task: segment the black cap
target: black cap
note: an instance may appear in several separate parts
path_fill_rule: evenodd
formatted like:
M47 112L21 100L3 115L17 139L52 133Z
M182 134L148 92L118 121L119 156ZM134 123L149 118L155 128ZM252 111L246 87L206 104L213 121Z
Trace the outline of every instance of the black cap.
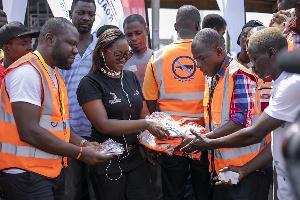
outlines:
M11 39L22 36L27 35L28 35L33 38L37 38L38 37L40 32L38 31L28 31L28 29L21 23L17 21L13 21L5 25L0 28L0 47L1 49L3 45L8 43Z
M243 25L242 32L244 28L251 27L264 26L263 23L257 20L252 20L248 21L244 26ZM241 32L237 40L237 44L240 45L240 40L239 42L241 34Z
M96 37L98 37L105 31L109 29L120 29L116 26L112 25L104 25L102 26L97 30Z

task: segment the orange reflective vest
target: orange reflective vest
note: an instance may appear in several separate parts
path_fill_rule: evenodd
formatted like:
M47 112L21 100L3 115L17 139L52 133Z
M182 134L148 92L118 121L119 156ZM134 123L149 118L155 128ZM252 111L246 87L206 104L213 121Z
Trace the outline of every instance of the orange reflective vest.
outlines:
M1 98L0 121L0 170L11 168L18 168L29 171L51 178L57 177L61 173L62 163L62 157L60 156L45 152L34 147L20 140L9 97L5 88L5 79L2 88L1 86L0 100ZM11 71L24 64L31 64L39 73L41 78L43 90L43 99L41 107L41 112L39 125L60 139L69 142L70 136L69 114L68 105L67 93L64 81L60 75L55 71L59 89L56 88L50 76L39 59L35 54L29 53L22 57L10 66L7 70L7 72ZM61 110L62 106L60 105L61 101L64 105L65 111L65 115L63 116ZM64 158L63 166L67 167L66 159Z
M236 61L232 60L229 65L226 69L223 77L220 78L215 88L211 102L211 117L212 115L211 123L212 131L227 123L230 119L229 120L230 107L234 86L233 75L240 70L254 77L249 70ZM265 138L262 142L244 147L238 148L230 148L218 149L214 150L214 159L215 169L218 174L219 170L230 165L238 166L242 166L248 162L253 158L265 147L267 143ZM205 111L204 113L206 130L210 130L209 125L209 116L207 110L209 99L209 91L208 80L206 83L204 98L204 103ZM260 113L259 106L259 102L256 97L255 104L253 114L253 118ZM207 78L210 79L211 77Z
M202 118L203 120L203 100L205 85L205 77L197 67L196 62L193 58L191 51L191 47L192 39L181 39L159 50L154 52L153 56L150 61L153 69L154 74L159 90L159 97L158 102L160 110L172 116L176 120L187 117Z
M287 37L286 37L288 44L288 51L291 52L289 51L294 51L294 47L292 33L289 33Z

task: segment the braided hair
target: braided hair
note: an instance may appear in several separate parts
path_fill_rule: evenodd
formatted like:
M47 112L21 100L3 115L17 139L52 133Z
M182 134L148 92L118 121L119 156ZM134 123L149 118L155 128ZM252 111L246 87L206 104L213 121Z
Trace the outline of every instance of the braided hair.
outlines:
M103 68L105 66L103 56L102 58L102 53L104 48L108 48L114 44L117 41L121 39L125 39L125 35L117 28L112 28L106 30L99 35L97 44L96 45L93 53L92 64L93 62L92 67L89 73L90 74L94 73L101 70L101 68Z

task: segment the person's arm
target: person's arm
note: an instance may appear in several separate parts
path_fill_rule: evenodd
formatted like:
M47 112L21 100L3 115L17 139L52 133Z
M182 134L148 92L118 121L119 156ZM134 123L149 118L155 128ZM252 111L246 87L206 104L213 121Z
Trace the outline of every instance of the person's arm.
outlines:
M237 131L245 127L248 127L251 123L251 118L253 117L252 112L254 108L255 100L255 90L256 84L255 79L248 75L242 74L238 74L233 77L234 85L230 106L229 117L229 121L225 124L211 132L206 134L206 137L212 139L225 136Z
M199 134L193 131L192 132L196 137L189 144L182 148L182 151L187 152L192 152L196 151L223 148L236 148L246 146L260 142L260 141L272 131L277 128L284 123L284 121L273 118L268 115L264 112L258 119L254 125L250 127L242 129L236 132L226 136L215 139L209 139L204 135Z
M130 134L141 131L146 129L152 134L157 137L161 139L165 139L168 132L166 128L162 124L157 122L153 120L146 119L132 120L128 120L108 119L106 111L101 98L85 102L82 106L84 112L89 120L92 124L94 128L103 134L106 134L114 136L120 136Z
M152 66L153 56L152 56L149 62L148 62L145 74L143 88L143 94L147 104L150 114L156 111L157 101L159 97L159 87L156 81L153 68Z
M222 126L213 131L206 134L205 135L207 138L212 139L213 139L225 136L237 131L243 128L244 128L244 126L236 123L232 121L230 121L228 122Z
M272 162L273 159L271 149L271 143L269 143L260 153L247 163L244 165L239 167L237 166L233 166L231 165L220 170L220 172L232 171L235 172L239 173L239 181L240 181L246 176L252 172L258 170L259 170L265 167ZM225 184L222 182L217 182L216 185Z
M152 113L156 111L156 108L157 100L146 100L147 106L150 113Z
M80 149L78 146L82 138L79 136L75 136L72 130L71 137L71 142L75 144L75 145L64 141L58 138L39 125L41 108L38 106L29 103L21 102L12 102L12 108L18 131L19 135L21 141L25 142L37 148L50 153L62 156L76 158L78 156ZM111 156L105 156L98 153L97 149L101 149L101 146L97 147L95 146L93 147L84 147L80 160L89 164L97 164L103 162L108 159L111 159Z

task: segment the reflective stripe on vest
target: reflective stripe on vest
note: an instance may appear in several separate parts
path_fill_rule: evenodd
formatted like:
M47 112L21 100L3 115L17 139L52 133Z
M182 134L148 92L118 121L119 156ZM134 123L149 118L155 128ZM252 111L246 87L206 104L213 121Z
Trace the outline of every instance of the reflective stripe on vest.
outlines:
M218 149L214 150L215 162L215 167L217 172L224 167L225 167L231 164L230 163L226 163L226 160L234 159L238 159L245 156L253 154L257 154L267 143L266 139L263 139L263 141L259 143L239 148L232 148ZM222 109L220 113L220 124L214 124L212 119L212 130L214 130L225 124L229 121L229 115L230 111L229 104L230 106L231 97L229 100L229 93L230 87L229 80L232 75L229 74L233 74L239 69L245 71L243 72L247 72L245 68L244 70L241 66L230 63L227 70L225 71L225 75L223 80L218 82L218 84L222 84L222 81L224 81L222 86L223 88L223 94L222 105ZM209 131L209 124L207 118L205 123L206 129L207 127ZM256 105L254 106L259 106L259 101L256 101ZM216 89L214 95L218 92ZM251 74L250 71L249 74ZM214 114L211 115L214 116ZM243 161L245 161L244 158ZM249 161L248 159L247 162ZM242 163L245 164L247 163Z
M27 146L19 146L7 143L4 143L0 142L0 152L14 155L24 157L40 158L45 159L58 159L62 157L57 155L56 155L45 152L33 147Z
M62 156L52 154L33 147L27 143L20 140L17 129L10 102L9 97L6 91L5 82L5 78L1 90L1 99L0 122L2 131L0 134L0 153L1 159L0 166L0 170L14 167L37 173L47 177L53 178L58 176L62 167ZM63 121L63 117L60 110L59 88L56 88L51 78L43 67L36 56L35 54L29 53L14 63L7 69L5 73L10 71L23 64L30 64L37 70L41 78L43 93L43 101L41 107L41 113L39 121L39 125L55 136L63 140L69 141L70 133L70 129L68 109L64 117L66 121ZM56 73L58 84L61 88L62 91L66 93L66 88L60 76ZM63 102L65 102L65 107L68 107L68 103L67 96L65 96ZM6 137L5 131L7 132L10 131L10 137ZM66 158L63 158L65 168L66 166Z
M203 113L197 114L192 114L188 113L190 114L177 112L170 111L160 110L160 111L168 114L172 116L180 116L184 117L188 115L190 117L198 118L203 117L204 117L204 114Z

